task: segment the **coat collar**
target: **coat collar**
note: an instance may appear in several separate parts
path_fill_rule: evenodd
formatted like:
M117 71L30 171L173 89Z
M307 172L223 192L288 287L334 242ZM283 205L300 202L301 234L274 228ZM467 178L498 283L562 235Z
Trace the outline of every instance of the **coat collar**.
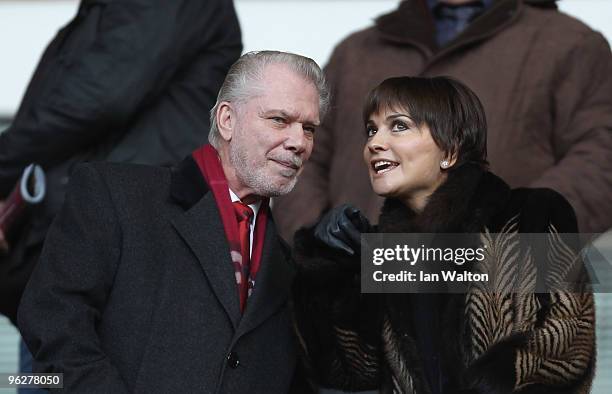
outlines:
M208 193L209 189L195 160L190 155L181 162L176 167L172 168L171 177L170 196L172 200L186 210L190 208L194 205Z
M441 56L490 37L511 24L518 16L524 3L541 3L548 2L552 0L498 0L485 12L471 23L465 31L443 48L437 48L435 36L435 22L425 0L405 0L400 5L398 9L376 19L376 28L384 39L397 43L414 45L434 61Z
M412 44L424 50L433 52L436 47L435 38L435 22L431 14L425 1L415 0L406 0L401 2L398 9L388 14L382 15L375 20L376 28L381 34L383 38L394 42Z
M267 222L261 266L257 277L258 281L252 296L249 298L244 315L240 313L239 302L234 270L230 257L228 244L215 200L196 163L190 155L172 170L170 192L170 199L181 207L183 211L172 218L172 224L197 258L215 294L226 312L239 336L255 328L275 313L287 300L294 273L293 268L277 234L271 215Z
M451 233L480 232L491 220L495 216L503 212L510 197L510 188L503 180L491 173L483 170L479 166L472 164L464 164L458 168L450 170L446 181L431 196L423 211L419 215L397 199L386 199L382 211L379 223L379 231L389 233L416 233L420 232L435 233Z

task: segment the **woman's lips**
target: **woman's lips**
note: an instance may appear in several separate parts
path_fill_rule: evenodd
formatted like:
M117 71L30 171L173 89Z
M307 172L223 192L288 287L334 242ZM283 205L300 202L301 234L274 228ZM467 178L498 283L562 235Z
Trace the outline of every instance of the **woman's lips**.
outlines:
M396 168L399 164L399 163L391 160L383 159L377 159L371 161L371 167L375 174L382 174L390 171Z

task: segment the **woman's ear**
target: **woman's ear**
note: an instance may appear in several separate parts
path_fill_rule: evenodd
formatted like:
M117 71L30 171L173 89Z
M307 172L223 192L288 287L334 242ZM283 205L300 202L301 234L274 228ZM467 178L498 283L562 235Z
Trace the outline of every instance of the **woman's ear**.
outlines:
M216 114L217 127L220 135L226 141L230 141L232 138L236 120L236 112L234 108L231 103L225 101L220 103L217 109Z
M453 167L454 165L457 161L457 153L455 152L456 153L451 153L447 155L440 162L440 167L442 170L446 170Z

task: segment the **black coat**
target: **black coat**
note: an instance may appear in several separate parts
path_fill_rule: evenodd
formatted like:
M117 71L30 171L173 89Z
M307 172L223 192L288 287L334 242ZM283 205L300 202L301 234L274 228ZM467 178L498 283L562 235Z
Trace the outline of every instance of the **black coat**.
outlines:
M19 328L34 357L34 372L64 372L64 392L77 393L280 393L288 391L295 364L296 350L287 301L294 272L286 246L281 243L272 220L268 220L258 284L249 300L245 313L241 316L234 271L226 238L214 199L193 160L188 158L175 170L135 165L100 163L80 166L75 172L65 204L51 228L40 260L24 293L18 316Z
M305 229L296 235L298 270L294 293L297 329L300 334L306 368L317 384L348 390L380 389L384 393L469 393L473 394L530 393L587 393L590 386L594 367L594 307L592 294L588 291L576 294L548 292L539 293L527 291L525 296L517 295L495 298L475 287L461 294L360 294L359 259L327 248L313 237L312 230ZM422 212L417 214L397 200L389 199L385 202L376 232L395 233L503 233L510 237L518 233L544 233L558 237L575 249L576 218L571 207L563 197L549 189L510 189L501 179L471 164L450 171L447 181L435 191ZM517 274L510 277L526 287L544 279L553 270L539 271L532 276L526 275L528 264L521 264ZM545 251L532 250L534 264L548 258ZM510 252L501 262L518 256L511 247L503 247Z
M93 1L83 0L73 20L60 31L45 51L12 124L0 137L0 199L6 198L26 165L33 162L41 164L47 173L48 182L47 195L43 205L31 212L32 220L21 232L12 234L13 251L9 261L0 261L0 312L14 319L19 298L35 262L50 223L62 204L67 183L74 166L81 162L100 160L158 165L173 165L206 141L209 125L209 113L229 67L239 56L242 49L239 24L231 0L101 0Z

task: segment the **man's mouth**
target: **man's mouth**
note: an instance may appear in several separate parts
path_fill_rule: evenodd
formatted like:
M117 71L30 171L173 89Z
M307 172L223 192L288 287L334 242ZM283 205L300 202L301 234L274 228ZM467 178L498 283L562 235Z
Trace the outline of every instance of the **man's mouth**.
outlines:
M276 162L276 163L288 168L295 170L297 170L301 167L295 163L291 161L284 161L272 159L272 161Z
M381 174L392 170L397 167L399 163L393 161L387 160L375 160L371 162L371 166L373 170L376 174Z
M301 163L299 163L295 160L269 159L273 162L279 165L281 168L280 174L285 177L293 177L297 174L301 167Z

